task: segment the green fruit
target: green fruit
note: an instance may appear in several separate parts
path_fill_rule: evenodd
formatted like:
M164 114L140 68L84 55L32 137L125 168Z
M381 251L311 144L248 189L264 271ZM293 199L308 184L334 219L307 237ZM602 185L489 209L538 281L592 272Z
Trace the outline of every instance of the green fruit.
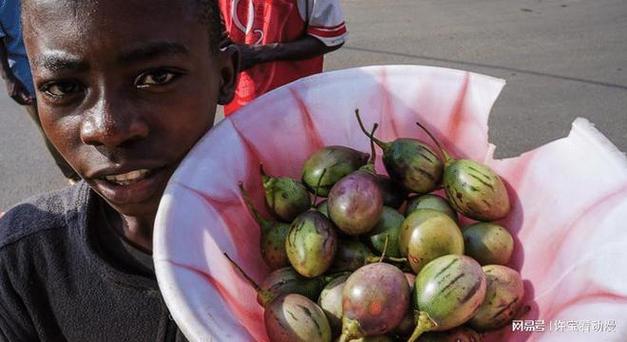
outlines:
M407 258L413 271L417 273L427 264L431 261L441 256L451 254L463 254L464 250L464 243L462 234L456 223L447 215L439 211L431 209L416 209L405 219L401 225L399 239L399 249L401 254Z
M409 341L413 342L424 332L432 330L437 331L447 330L459 326L472 318L485 298L486 290L486 277L481 267L476 261L469 257L461 255L447 255L433 260L423 268L417 276L414 289L414 307L417 313L417 327Z
M341 331L342 323L342 293L346 280L349 275L347 274L338 277L329 282L323 289L318 299L318 304L325 313L333 331L338 333Z
M369 260L369 258L374 257L373 253L369 250L367 246L361 242L356 240L340 240L337 249L333 262L329 270L333 272L349 271L353 271L367 264Z
M328 218L329 217L328 208L328 201L326 200L324 200L317 205L316 209Z
M320 179L320 184L317 192L318 196L326 197L335 183L345 176L357 170L367 162L369 155L345 146L327 146L317 151L308 158L303 167L302 178L303 183L311 193L315 193Z
M471 329L466 327L461 326L450 330L439 332L428 332L421 336L418 340L420 342L478 342L483 341L481 337L478 333Z
M265 201L267 206L274 215L285 222L291 222L295 217L309 209L311 205L311 201L309 193L305 187L299 182L288 177L272 177L265 174L261 167L262 181L265 194Z
M469 322L472 327L481 331L501 328L507 325L514 317L522 305L522 301L524 296L524 287L522 279L518 272L510 268L500 265L488 265L482 267L487 279L487 287L485 299L476 313Z
M325 216L319 212L314 210L310 210L297 217L291 225L286 241L285 249L289 260L292 266L298 273L306 277L315 277L320 275L327 271L331 265L335 256L337 248L337 236L332 222Z
M440 211L446 214L450 217L457 223L458 221L458 217L456 212L450 205L447 200L437 195L431 194L425 194L427 195L415 196L409 199L405 214L407 217L412 212L417 209L432 209Z
M465 248L465 254L473 258L482 265L495 264L504 265L508 263L513 252L514 245L514 241L512 236L506 229L499 225L491 223L477 223L468 226L464 229L463 233Z
M443 185L452 206L461 213L470 218L482 221L491 221L500 219L504 217L509 213L511 206L506 188L502 180L496 173L486 166L471 160L450 160L446 163L443 180Z
M267 332L271 341L276 342L308 342L312 341L331 342L331 329L324 313L321 308L309 299L299 294L288 294L280 297L270 303L264 313L264 319Z
M387 238L387 249L385 252L385 256L392 257L400 257L401 255L399 249L399 239L400 227L405 217L392 208L384 206L380 219L374 227L368 234L372 246L377 252L382 253L385 247L386 240Z
M267 277L264 280L259 287L257 299L260 305L265 306L280 295L291 293L297 293L305 296L313 300L317 298L325 283L324 277L309 278L303 277L290 267L285 267L274 271Z

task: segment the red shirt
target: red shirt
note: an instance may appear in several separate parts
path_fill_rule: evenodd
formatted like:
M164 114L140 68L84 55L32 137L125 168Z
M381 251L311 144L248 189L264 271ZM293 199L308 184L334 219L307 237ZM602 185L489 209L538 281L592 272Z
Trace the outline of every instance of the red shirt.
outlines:
M252 45L263 45L279 42L288 42L297 40L306 34L313 36L329 46L335 46L343 43L346 35L346 28L344 22L344 16L337 0L220 0L220 6L227 30L232 41ZM234 99L224 109L225 115L229 115L240 107L245 105L257 97L273 89L303 77L321 72L323 64L323 55L314 58L295 61L278 61L260 64L240 73Z

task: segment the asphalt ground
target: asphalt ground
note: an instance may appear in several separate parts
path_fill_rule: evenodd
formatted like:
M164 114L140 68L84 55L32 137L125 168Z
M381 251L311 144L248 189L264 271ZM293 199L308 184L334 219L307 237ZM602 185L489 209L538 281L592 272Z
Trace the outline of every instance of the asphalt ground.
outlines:
M568 134L572 121L578 117L586 117L622 151L627 151L627 0L392 0L343 0L350 37L343 48L327 56L325 70L331 70L377 64L414 64L440 66L471 71L505 79L507 84L493 108L490 120L490 141L497 146L496 157L512 157ZM7 97L4 89L0 89L0 211L19 201L35 194L59 188L67 184L48 153L38 130L27 114Z

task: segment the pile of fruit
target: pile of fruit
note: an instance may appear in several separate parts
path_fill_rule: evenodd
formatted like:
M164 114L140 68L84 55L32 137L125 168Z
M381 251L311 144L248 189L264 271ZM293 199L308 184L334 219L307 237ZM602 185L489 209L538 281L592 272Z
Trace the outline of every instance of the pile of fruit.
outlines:
M524 292L520 273L506 266L513 252L513 238L503 226L489 222L504 218L511 209L506 187L500 177L486 166L471 160L453 159L427 129L419 123L417 128L425 131L437 146L437 151L417 139L401 138L385 143L375 137L377 123L370 132L366 130L357 111L357 122L371 143L371 155L343 146L327 146L311 155L304 164L301 181L285 177L269 176L261 169L266 206L275 218L263 218L252 204L247 192L240 183L243 198L262 230L261 245L262 257L273 271L259 286L251 281L258 291L258 301L265 309L265 325L271 341L330 341L339 337L339 341L480 341L479 332L500 328L508 324L520 310ZM375 144L381 148L387 175L376 174L374 166L376 155ZM459 214L477 222L460 229ZM447 198L432 193L443 188Z

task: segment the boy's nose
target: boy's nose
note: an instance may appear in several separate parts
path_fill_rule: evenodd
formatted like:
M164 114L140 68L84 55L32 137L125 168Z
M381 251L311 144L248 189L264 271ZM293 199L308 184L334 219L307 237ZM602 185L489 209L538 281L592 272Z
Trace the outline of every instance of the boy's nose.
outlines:
M92 109L87 112L81 123L81 139L83 143L94 146L117 147L124 147L124 146L147 137L149 132L149 128L142 114L137 112L138 111L127 104L130 102L110 100L101 100Z

